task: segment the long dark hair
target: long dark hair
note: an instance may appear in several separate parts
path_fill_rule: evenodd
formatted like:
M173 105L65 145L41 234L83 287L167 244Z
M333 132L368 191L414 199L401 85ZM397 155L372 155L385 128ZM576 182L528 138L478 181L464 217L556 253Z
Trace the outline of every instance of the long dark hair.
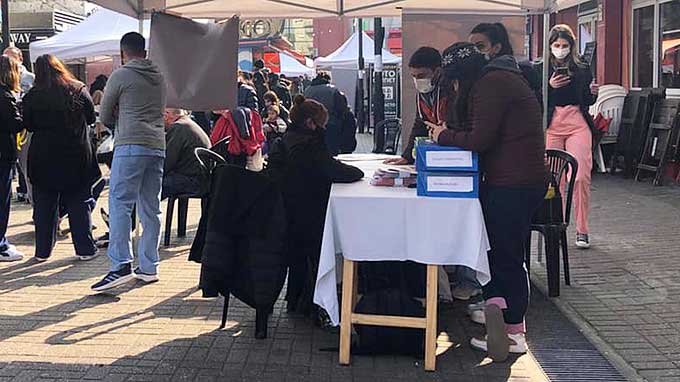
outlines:
M35 87L45 89L54 88L56 87L66 89L73 88L82 84L76 80L72 73L68 70L61 60L54 56L46 54L37 58L34 68L35 74Z
M512 55L514 54L512 46L509 39L509 35L505 26L501 23L480 23L472 29L471 34L482 34L494 45L501 44L501 50L497 54L497 56L508 55Z
M571 54L566 59L567 65L573 70L584 66L580 58L576 44L576 37L571 27L565 24L554 25L550 32L549 39L549 44L551 45L560 38L565 39L571 45ZM551 63L555 66L555 58L551 55Z

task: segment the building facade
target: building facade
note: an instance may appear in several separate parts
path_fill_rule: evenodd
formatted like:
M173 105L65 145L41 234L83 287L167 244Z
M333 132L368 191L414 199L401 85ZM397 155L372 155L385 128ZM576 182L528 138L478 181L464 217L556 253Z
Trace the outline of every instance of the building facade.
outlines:
M629 88L664 87L673 92L680 92L680 0L594 0L563 10L551 16L551 25L560 24L569 24L578 35L580 52L585 52L587 42L596 42L596 54L594 62L597 82L601 84L619 84ZM528 23L532 59L542 56L542 31L543 25L541 16L533 16Z

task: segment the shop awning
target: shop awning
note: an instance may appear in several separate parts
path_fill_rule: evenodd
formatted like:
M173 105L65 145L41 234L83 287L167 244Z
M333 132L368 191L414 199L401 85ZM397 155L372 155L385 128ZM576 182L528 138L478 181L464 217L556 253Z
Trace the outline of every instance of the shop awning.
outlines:
M447 12L513 14L540 13L546 11L555 11L576 5L587 0L307 0L303 1L281 0L259 0L245 1L223 0L91 0L95 4L135 17L143 14L147 16L156 11L166 11L190 18L226 19L235 14L245 18L256 17L281 18L314 18L334 16L362 17L391 16L400 16L402 11L436 13Z

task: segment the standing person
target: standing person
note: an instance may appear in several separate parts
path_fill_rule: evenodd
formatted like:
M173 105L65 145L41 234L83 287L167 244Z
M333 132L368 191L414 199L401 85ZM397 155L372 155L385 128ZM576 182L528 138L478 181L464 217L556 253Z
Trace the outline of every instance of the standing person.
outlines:
M265 69L265 62L261 59L259 59L254 62L253 81L257 94L258 100L262 101L264 94L271 89L269 89L269 80L267 71Z
M416 111L416 119L410 133L408 143L401 158L386 160L387 164L403 165L414 163L413 153L416 137L428 137L428 129L425 122L432 123L438 125L445 121L448 90L441 88L440 76L442 60L440 52L436 49L431 47L421 47L414 52L409 61L409 72L412 78L417 92Z
M239 75L238 80L238 84L237 103L239 107L246 107L250 109L254 112L259 112L260 100L255 89L249 85L242 75Z
M140 33L131 32L124 35L121 40L121 55L124 65L113 73L108 81L101 107L101 122L108 126L115 126L115 147L111 171L109 202L110 239L108 253L111 262L109 274L91 287L95 291L104 291L118 286L136 278L146 282L158 281L158 273L161 218L160 201L165 153L165 141L164 112L166 100L166 86L165 81L157 66L146 58L145 39ZM144 230L138 248L139 266L132 271L131 215L135 203Z
M35 223L35 259L41 263L50 257L54 246L59 217L59 207L63 207L68 216L76 254L81 260L90 260L96 256L97 251L92 234L91 212L93 207L91 187L101 176L90 137L88 126L95 122L94 105L85 85L76 80L60 60L50 55L39 56L35 63L36 75L35 85L24 97L24 121L26 129L34 134L28 156L28 177L33 186L33 219Z
M305 92L305 98L314 100L322 104L326 109L329 117L325 130L327 150L334 156L339 153L342 145L342 132L343 126L342 121L345 113L348 107L345 95L332 84L330 74L321 72L314 80L311 85Z
M14 46L10 46L4 50L3 54L15 59L19 62L20 76L20 88L22 94L26 94L32 87L34 83L36 76L27 69L23 63L24 62L22 50Z
M524 240L528 235L532 216L542 201L545 191L546 172L544 165L545 146L540 108L534 94L523 77L520 70L489 64L486 58L472 43L455 43L443 53L444 73L457 90L456 101L448 106L456 108L457 120L449 122L459 125L453 128L432 125L431 136L441 145L460 147L480 153L481 173L480 198L487 228L491 249L488 253L492 281L483 287L487 336L484 340L473 338L470 343L474 348L486 351L494 361L501 362L507 358L508 352L523 353L527 351L524 320L528 306L529 290L527 273L524 264Z
M549 66L548 127L546 134L546 148L551 149L561 149L570 153L577 159L578 167L574 189L574 200L576 224L576 247L584 249L590 248L588 220L591 184L592 160L592 133L595 129L594 122L588 111L590 105L595 103L599 88L594 84L590 68L580 60L575 35L568 25L556 25L551 31L549 38L551 56Z
M32 186L29 179L27 179L28 166L27 163L32 133L28 132L20 135L18 158L19 186L17 192L19 201L25 201L32 204ZM13 45L4 50L3 54L15 59L19 63L20 77L20 91L17 95L20 100L31 88L35 80L35 75L28 70L23 63L23 54L21 50Z
M480 51L491 61L501 59L496 65L517 65L522 72L522 74L535 94L542 108L543 103L542 92L542 83L539 75L530 62L526 61L516 62L513 56L514 52L509 39L509 35L505 26L501 23L481 23L474 27L469 36L469 42L475 44ZM513 57L514 64L508 58L503 56Z
M269 86L270 90L276 93L283 106L290 110L292 102L291 91L287 86L283 84L280 78L279 74L273 73L269 76L270 82Z
M17 160L17 134L23 130L23 122L15 94L20 93L20 62L4 54L0 59L0 169L0 262L17 261L23 259L23 254L10 244L6 236L9 220L12 190L12 172Z
M292 124L282 139L275 144L270 154L267 171L274 173L281 183L286 207L288 224L289 272L286 298L288 311L308 314L313 312L313 293L319 261L325 214L332 183L348 183L360 180L364 175L360 169L342 163L334 159L326 146L323 131L329 119L328 112L321 103L297 95L291 113Z
M261 115L265 118L268 112L268 108L271 106L275 106L279 108L279 116L287 123L289 123L290 116L289 109L283 106L275 92L271 91L264 94L263 101L264 107L261 111Z

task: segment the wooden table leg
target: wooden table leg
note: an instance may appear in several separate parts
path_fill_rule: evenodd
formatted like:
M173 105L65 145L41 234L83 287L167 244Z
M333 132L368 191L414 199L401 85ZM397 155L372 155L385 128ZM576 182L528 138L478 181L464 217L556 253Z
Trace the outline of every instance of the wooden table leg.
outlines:
M426 318L425 341L425 371L435 371L436 364L437 332L437 313L438 291L438 265L427 265L427 281L426 304Z
M343 264L342 304L341 308L340 339L339 364L344 365L350 365L351 328L351 316L356 301L356 263L350 260L344 259Z

